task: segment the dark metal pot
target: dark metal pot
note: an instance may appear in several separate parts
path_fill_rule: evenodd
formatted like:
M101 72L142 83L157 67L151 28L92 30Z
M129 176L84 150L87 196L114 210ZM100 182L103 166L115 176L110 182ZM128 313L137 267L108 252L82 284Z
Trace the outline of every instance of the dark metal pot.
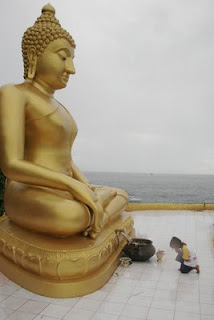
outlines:
M134 261L145 261L152 257L155 253L156 250L152 243L152 241L147 239L134 238L132 239L134 243L127 243L123 250L126 256L127 256L133 260Z

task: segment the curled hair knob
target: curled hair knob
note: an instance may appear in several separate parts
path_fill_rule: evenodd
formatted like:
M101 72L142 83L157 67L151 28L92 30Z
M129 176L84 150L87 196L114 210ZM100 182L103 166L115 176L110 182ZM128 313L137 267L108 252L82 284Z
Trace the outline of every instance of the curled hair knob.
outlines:
M42 8L42 13L48 12L54 14L55 16L55 10L53 6L49 3Z

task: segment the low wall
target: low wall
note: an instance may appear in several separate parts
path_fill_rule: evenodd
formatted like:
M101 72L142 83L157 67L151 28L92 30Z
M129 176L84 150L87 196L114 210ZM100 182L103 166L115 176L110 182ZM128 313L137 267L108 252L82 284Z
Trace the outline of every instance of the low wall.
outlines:
M126 211L132 211L151 210L190 210L195 211L210 210L214 210L214 204L208 204L204 203L200 204L192 204L186 203L188 204L182 203L133 203L129 202Z

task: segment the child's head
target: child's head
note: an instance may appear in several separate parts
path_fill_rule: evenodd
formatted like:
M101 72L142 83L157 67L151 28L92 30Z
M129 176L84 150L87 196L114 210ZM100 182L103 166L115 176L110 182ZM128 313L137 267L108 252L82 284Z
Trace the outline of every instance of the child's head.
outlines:
M170 242L170 247L174 249L177 249L182 248L183 243L180 239L176 237L172 237L171 241Z

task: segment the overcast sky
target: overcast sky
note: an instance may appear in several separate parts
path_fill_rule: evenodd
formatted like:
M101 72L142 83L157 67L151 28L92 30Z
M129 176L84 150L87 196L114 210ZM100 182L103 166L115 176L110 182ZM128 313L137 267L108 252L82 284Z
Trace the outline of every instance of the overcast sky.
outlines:
M61 0L52 0L51 4L56 8L56 16L63 27L71 33L76 43L75 60L76 74L70 77L70 81L66 89L56 92L56 96L69 110L76 120L79 130L73 151L73 157L77 165L84 171L107 171L159 173L183 173L214 174L214 55L214 0ZM22 82L23 70L21 52L21 38L26 28L32 25L40 14L42 6L49 2L42 0L0 0L0 29L1 41L0 72L0 84Z

